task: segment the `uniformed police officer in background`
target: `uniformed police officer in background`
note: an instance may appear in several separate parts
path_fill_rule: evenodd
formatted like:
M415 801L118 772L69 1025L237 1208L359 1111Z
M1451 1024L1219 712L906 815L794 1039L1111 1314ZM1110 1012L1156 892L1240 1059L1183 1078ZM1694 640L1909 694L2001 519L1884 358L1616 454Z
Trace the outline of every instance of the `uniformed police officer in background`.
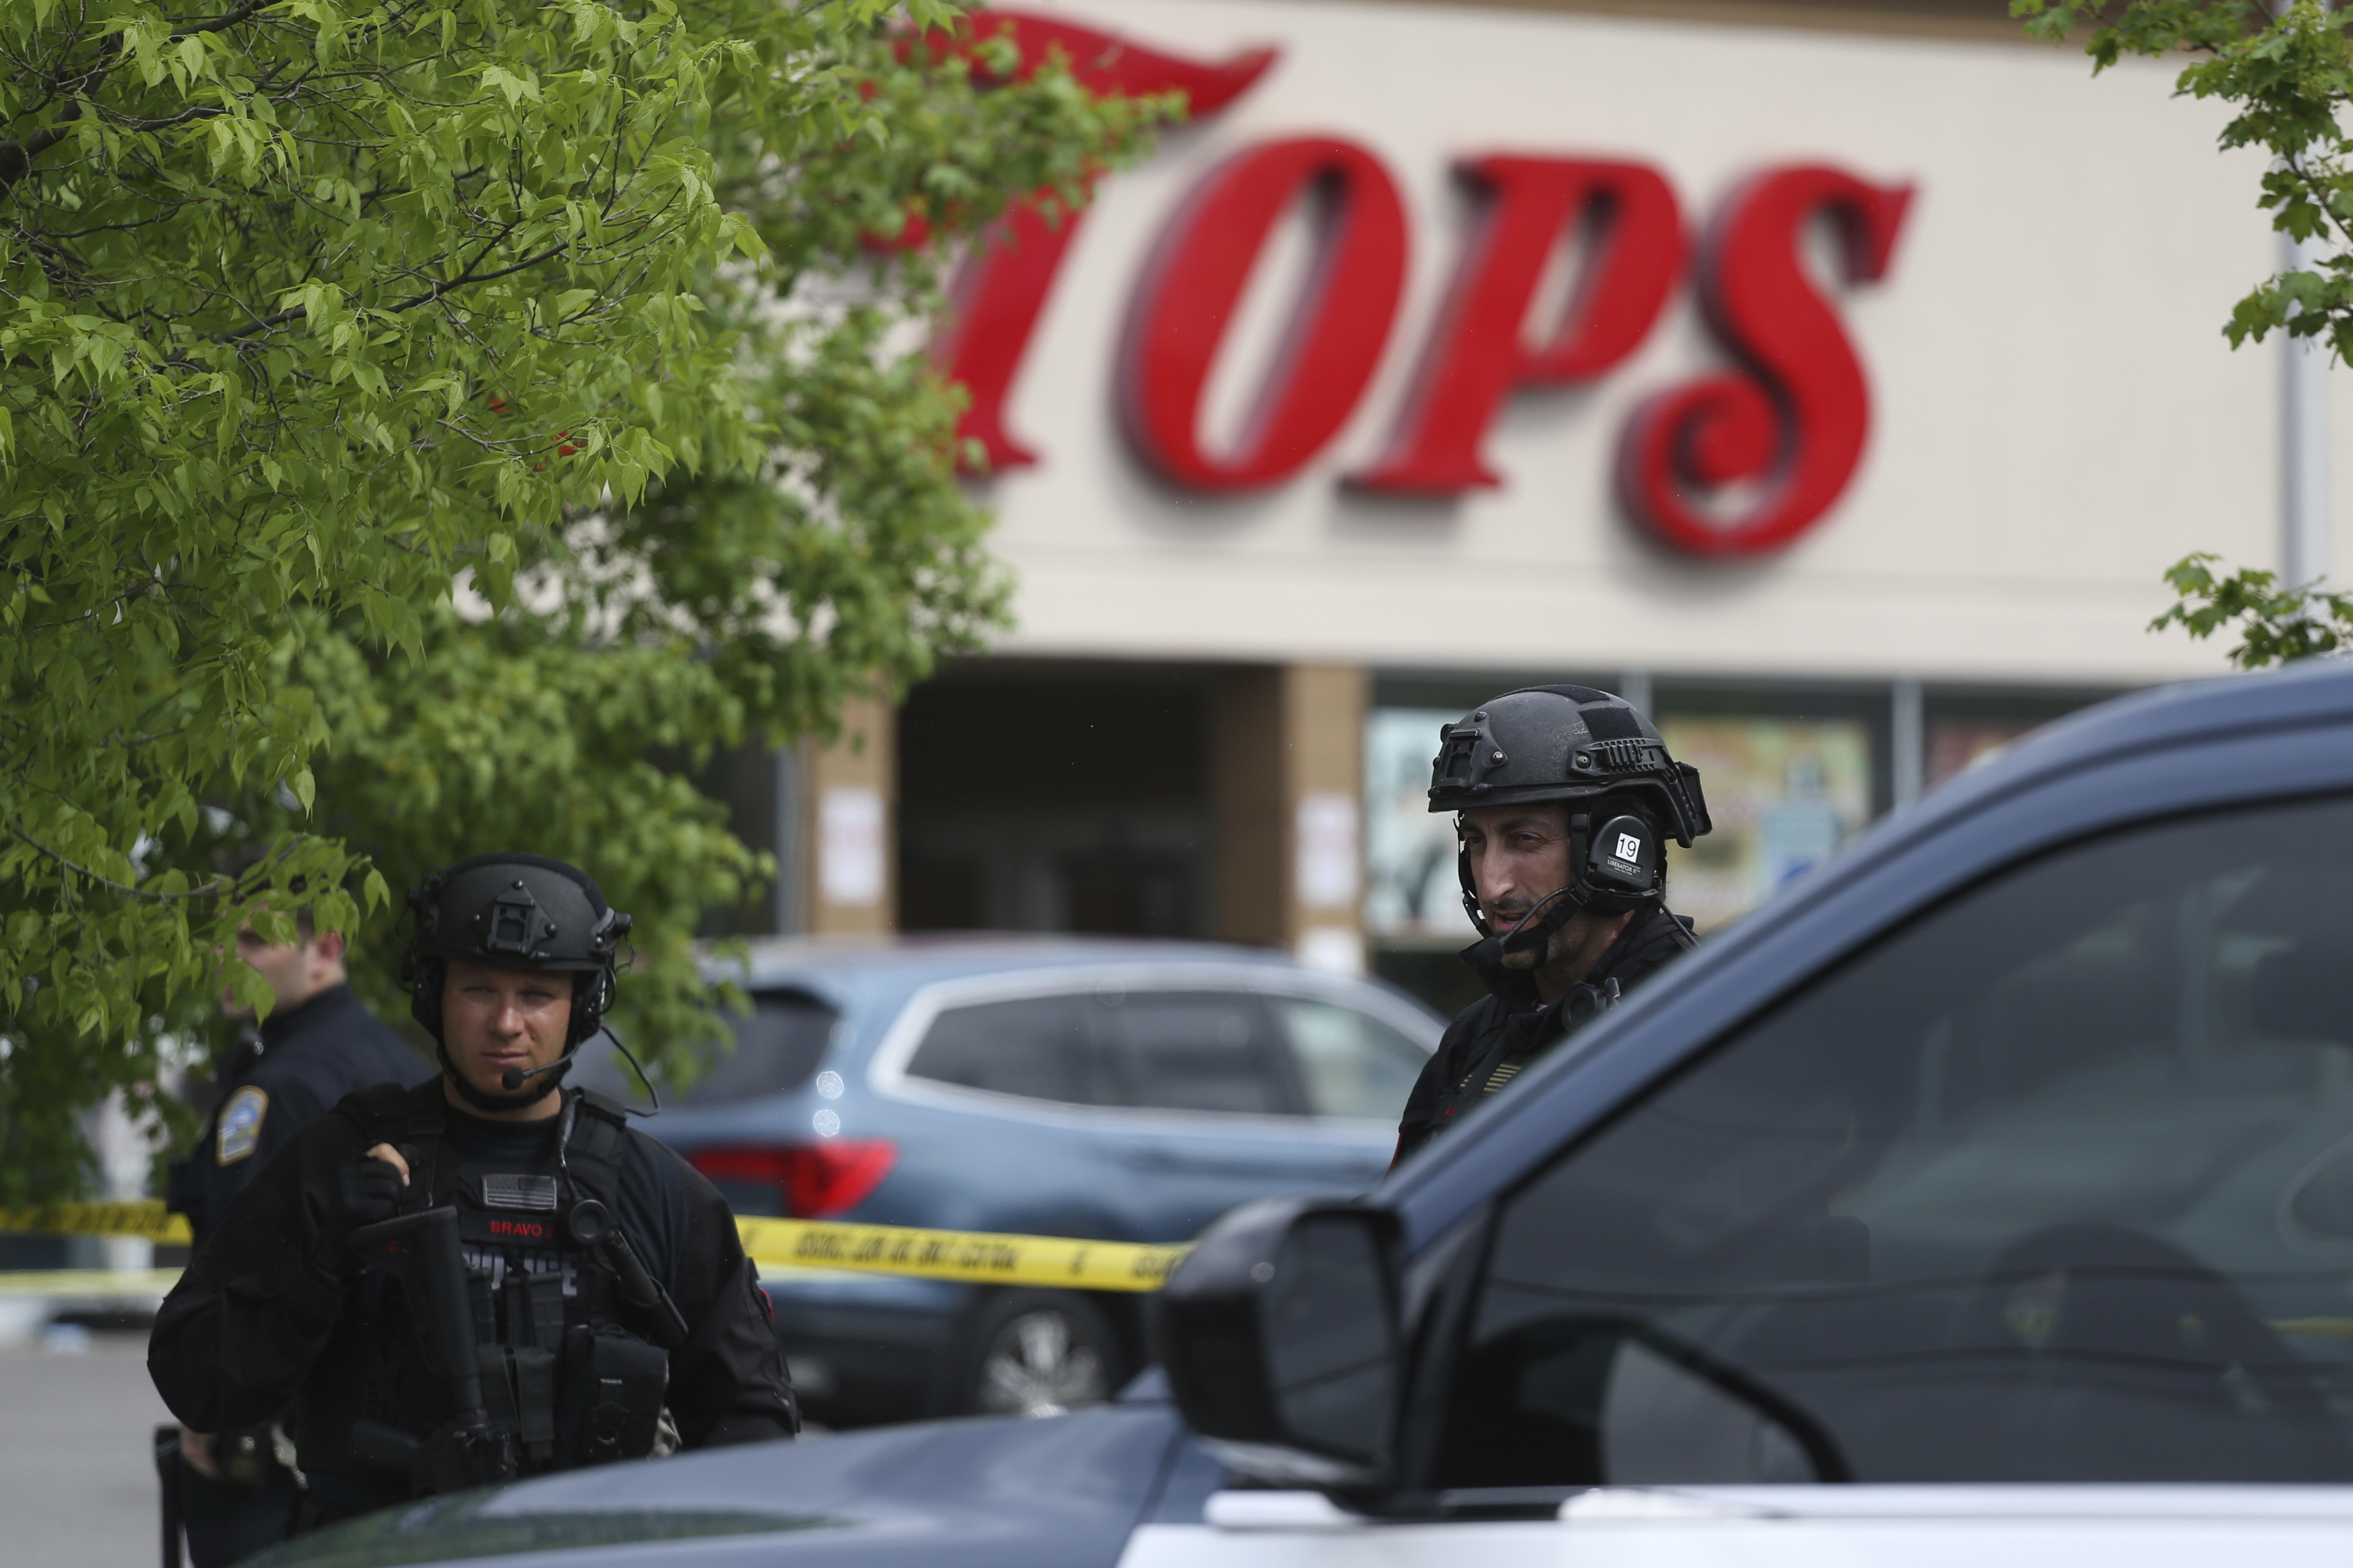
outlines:
M1620 698L1586 687L1562 685L1526 689L1499 697L1443 730L1428 796L1430 811L1458 813L1459 873L1466 910L1482 939L1461 954L1491 992L1455 1019L1419 1077L1402 1116L1396 1158L1403 1159L1451 1127L1519 1072L1695 942L1689 924L1665 909L1667 836L1686 847L1711 827L1696 769L1673 762L1651 721Z
M396 1034L361 1005L347 979L343 933L318 930L308 907L297 912L298 941L269 944L248 930L237 939L237 955L262 976L274 1004L259 1028L258 1055L242 1051L223 1074L222 1096L194 1150L171 1167L166 1206L187 1216L197 1247L204 1245L255 1171L300 1128L356 1089L385 1081L415 1082L427 1076L425 1065ZM198 1432L183 1427L164 1472L195 1568L227 1568L283 1538L295 1490L294 1475L281 1463L275 1411L240 1429ZM252 1015L225 988L222 1008L231 1018Z
M413 1090L387 1084L348 1098L263 1163L163 1305L151 1340L150 1370L165 1402L191 1427L219 1430L295 1405L302 1529L438 1491L652 1453L792 1436L798 1418L765 1297L720 1194L676 1154L630 1128L620 1104L560 1083L579 1045L596 1032L615 994L619 947L630 926L578 868L534 855L481 856L437 873L409 895L417 932L404 968L417 1017L438 1041L442 1076Z

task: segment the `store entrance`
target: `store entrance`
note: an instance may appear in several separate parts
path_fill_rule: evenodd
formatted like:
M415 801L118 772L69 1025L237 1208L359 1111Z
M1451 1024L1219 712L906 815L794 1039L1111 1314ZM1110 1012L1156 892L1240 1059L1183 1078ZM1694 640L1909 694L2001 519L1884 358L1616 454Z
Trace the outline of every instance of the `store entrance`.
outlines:
M1212 821L1208 763L1211 672L1199 667L1000 658L958 664L912 690L898 718L899 927L909 931L996 930L1192 938L1209 934Z

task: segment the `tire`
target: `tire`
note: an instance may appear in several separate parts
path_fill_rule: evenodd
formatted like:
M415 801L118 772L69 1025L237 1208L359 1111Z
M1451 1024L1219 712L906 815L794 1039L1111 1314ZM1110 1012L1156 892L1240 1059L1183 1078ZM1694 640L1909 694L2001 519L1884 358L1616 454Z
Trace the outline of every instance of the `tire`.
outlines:
M1127 1378L1122 1343L1104 1313L1083 1296L1065 1291L1010 1290L989 1298L972 1321L958 1390L960 1409L967 1414L1047 1416L1108 1401Z

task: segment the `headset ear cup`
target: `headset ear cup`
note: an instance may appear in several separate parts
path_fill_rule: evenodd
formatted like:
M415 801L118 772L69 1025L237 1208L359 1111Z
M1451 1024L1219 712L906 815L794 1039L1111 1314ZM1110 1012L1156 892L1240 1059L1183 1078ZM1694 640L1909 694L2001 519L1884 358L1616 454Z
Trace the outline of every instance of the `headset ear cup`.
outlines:
M1592 832L1579 858L1578 880L1592 907L1606 912L1620 912L1654 906L1662 902L1664 846L1662 836L1642 816L1629 813L1610 817Z
M573 1016L567 1031L567 1047L575 1047L585 1042L600 1029L606 1016L617 995L617 979L614 969L609 963L595 971L581 973L575 981Z

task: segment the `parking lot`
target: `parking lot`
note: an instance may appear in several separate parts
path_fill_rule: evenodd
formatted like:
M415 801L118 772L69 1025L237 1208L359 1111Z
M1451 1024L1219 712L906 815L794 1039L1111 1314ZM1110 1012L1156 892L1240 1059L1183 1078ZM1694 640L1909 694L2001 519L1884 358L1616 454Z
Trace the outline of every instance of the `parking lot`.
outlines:
M5 1558L11 1563L51 1568L102 1568L158 1561L158 1503L149 1445L153 1426L169 1417L146 1375L144 1334L52 1331L47 1339L0 1344L0 1407L9 1417L0 1424L0 1520L5 1521Z

